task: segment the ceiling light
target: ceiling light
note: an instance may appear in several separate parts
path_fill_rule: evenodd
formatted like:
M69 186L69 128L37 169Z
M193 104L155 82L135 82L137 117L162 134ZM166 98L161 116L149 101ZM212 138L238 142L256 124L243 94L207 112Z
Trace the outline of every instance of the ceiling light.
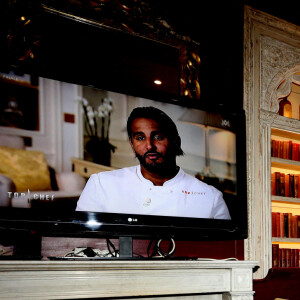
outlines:
M154 83L157 85L161 85L162 83L162 81L158 80L154 80Z

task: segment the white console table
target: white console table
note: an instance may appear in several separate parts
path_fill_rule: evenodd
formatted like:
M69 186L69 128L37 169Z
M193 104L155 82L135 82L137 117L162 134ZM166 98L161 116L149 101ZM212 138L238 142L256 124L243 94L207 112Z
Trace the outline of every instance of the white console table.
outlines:
M168 299L196 299L253 300L252 275L253 269L258 262L246 261L147 261L140 261L0 261L0 299L69 299L110 297L115 300L121 297L140 297L147 296L147 299L159 299L162 295L164 300Z

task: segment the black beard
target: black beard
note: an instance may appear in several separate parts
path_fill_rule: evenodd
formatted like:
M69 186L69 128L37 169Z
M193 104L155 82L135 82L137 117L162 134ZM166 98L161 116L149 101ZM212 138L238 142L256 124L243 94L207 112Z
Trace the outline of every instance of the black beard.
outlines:
M142 166L148 171L152 173L160 175L164 175L168 173L172 170L173 170L173 167L176 167L176 157L175 155L170 153L166 153L166 155L163 155L159 153L152 151L148 151L150 152L147 152L142 156L136 153L135 153L137 158ZM151 163L147 163L146 160L146 155L150 153L154 153L158 155L158 158L161 157L163 158L163 161L161 162L152 161Z

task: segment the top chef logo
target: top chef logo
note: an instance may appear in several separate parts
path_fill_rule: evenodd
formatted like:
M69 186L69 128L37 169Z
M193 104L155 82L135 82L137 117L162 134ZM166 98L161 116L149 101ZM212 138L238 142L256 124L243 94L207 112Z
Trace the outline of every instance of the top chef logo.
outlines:
M28 193L21 192L23 193L13 192L8 192L8 197L11 198L27 198L27 199L29 203L31 199L38 200L49 200L53 201L55 197L55 195L44 194L40 193L41 194L35 193L31 194L29 188L27 192Z

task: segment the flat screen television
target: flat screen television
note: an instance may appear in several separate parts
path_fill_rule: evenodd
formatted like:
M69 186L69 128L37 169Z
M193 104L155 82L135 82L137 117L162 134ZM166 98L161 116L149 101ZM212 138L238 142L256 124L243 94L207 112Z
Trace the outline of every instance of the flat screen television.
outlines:
M0 207L0 229L21 230L33 230L41 235L74 236L93 236L110 238L124 236L136 238L190 240L222 240L245 239L247 235L247 213L245 139L245 120L243 112L232 112L204 107L188 107L149 99L127 96L126 104L132 107L131 99L134 103L138 98L143 106L153 106L162 110L170 116L176 124L182 140L182 148L186 155L177 158L177 164L187 173L214 186L223 193L223 197L230 212L231 220L195 218L177 216L124 214L124 213L74 212L74 206L68 208L53 202L51 207L51 201L39 201L39 205L35 205L32 200L30 208L12 207ZM132 153L120 162L120 158L114 159L118 151L123 151L122 145L129 147L128 137L122 140L115 139L119 134L124 135L125 123L120 125L120 120L112 119L111 128L111 143L118 143L118 148L112 159L112 167L120 168L139 164ZM121 107L125 95L110 92L110 96L115 98L115 106ZM82 87L87 96L89 91L102 94L106 91ZM113 123L118 120L118 126ZM17 204L18 199L13 203ZM127 197L124 195L123 200Z
M153 106L159 108L169 115L176 125L182 140L182 148L186 155L177 159L178 165L187 173L214 186L221 191L231 216L230 220L178 216L148 215L100 212L77 212L70 210L45 208L34 205L30 208L10 207L0 207L0 228L2 232L33 231L40 235L57 236L102 237L108 238L121 237L156 239L193 240L230 240L247 238L247 212L245 115L243 110L224 106L216 100L202 99L198 100L182 97L177 93L179 88L179 76L176 72L178 66L176 62L167 65L163 70L172 72L171 81L176 83L170 85L171 89L163 92L151 92L151 88L129 87L118 85L120 77L113 84L107 81L106 74L97 73L95 70L86 77L81 71L86 69L87 60L83 64L79 57L71 57L72 61L68 60L66 52L58 62L42 47L45 51L40 60L43 64L40 68L35 65L5 66L0 71L5 72L12 67L16 74L25 72L35 77L42 76L63 81L68 83L82 84L83 95L87 95L88 101L93 93L110 93L111 98L116 97L115 106L122 106L126 108L124 112L128 114L127 107L132 108L136 106ZM112 121L111 128L111 136L115 134L124 136L124 123L117 129ZM176 57L176 49L166 47L172 57ZM71 71L64 64L64 56L68 64L74 63ZM126 167L124 160L120 165L112 165L116 168ZM92 67L93 63L92 59L88 57L88 66ZM165 49L165 45L159 44L158 51ZM151 58L146 64L151 70ZM97 80L89 81L85 80L96 77ZM115 93L120 91L127 93L122 95ZM95 61L100 64L103 58ZM148 39L142 43L151 43ZM92 58L98 57L92 52ZM121 70L124 73L128 66ZM126 97L126 105L122 102ZM119 68L117 63L113 68ZM78 62L79 69L75 70ZM164 56L170 58L165 52ZM159 64L164 65L162 60ZM59 69L61 63L63 68ZM133 156L131 162L135 160ZM153 43L158 46L157 42Z

